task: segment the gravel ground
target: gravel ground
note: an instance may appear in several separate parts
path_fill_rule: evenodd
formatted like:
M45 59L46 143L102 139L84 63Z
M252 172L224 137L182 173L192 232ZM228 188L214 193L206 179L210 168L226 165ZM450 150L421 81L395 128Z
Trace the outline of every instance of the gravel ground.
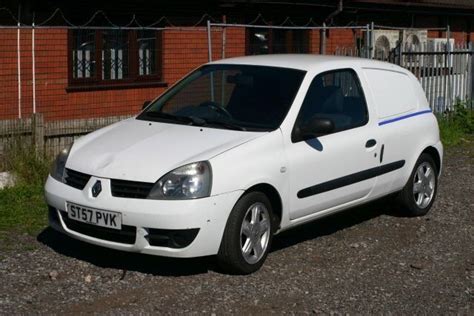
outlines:
M389 202L382 201L348 211L304 226L277 236L267 262L259 272L248 276L231 276L220 273L214 265L212 258L177 260L118 252L81 243L46 229L35 238L27 236L14 236L18 241L18 249L9 248L0 254L0 314L29 314L90 313L111 314L242 313L257 314L278 313L319 314L323 313L380 314L474 314L474 183L473 179L474 149L473 144L451 150L447 155L438 198L432 211L423 218L401 218ZM24 244L33 245L34 250L26 250Z

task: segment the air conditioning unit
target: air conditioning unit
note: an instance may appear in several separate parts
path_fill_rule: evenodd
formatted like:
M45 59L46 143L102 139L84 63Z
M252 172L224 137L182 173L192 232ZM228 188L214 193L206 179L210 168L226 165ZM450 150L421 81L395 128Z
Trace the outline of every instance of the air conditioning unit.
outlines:
M419 67L424 64L424 60L423 56L417 54L417 53L426 51L428 36L428 30L414 30L408 29L401 31L400 35L402 40L404 57L403 61L404 67Z
M371 41L373 49L371 53L372 57L377 59L386 60L392 50L396 48L399 42L400 38L400 32L396 30L373 30ZM365 31L364 36L365 44L369 39Z
M402 33L402 38L404 45L404 52L419 51L423 51L426 49L428 38L428 31L426 30L403 30Z
M445 38L432 38L427 40L427 52L434 52L439 54L430 55L428 61L428 66L433 67L453 67L453 55L450 55L448 60L446 54L448 51L448 48L451 53L454 49L455 41L451 38L449 41Z

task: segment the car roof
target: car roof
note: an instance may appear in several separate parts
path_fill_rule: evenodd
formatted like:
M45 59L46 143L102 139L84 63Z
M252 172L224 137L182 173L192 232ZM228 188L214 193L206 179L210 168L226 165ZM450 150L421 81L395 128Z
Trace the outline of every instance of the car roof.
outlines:
M290 68L309 71L324 64L329 67L339 68L346 67L350 67L356 64L361 67L374 68L380 68L389 70L406 72L406 70L396 65L389 63L365 58L341 56L302 54L274 54L270 55L262 55L238 57L218 60L209 64L236 64L251 65L268 66Z

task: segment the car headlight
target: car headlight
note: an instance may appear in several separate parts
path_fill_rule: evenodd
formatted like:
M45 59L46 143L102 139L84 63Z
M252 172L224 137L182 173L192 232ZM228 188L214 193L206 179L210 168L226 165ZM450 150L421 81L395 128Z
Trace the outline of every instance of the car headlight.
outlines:
M192 199L207 197L210 195L212 178L210 163L206 162L196 162L178 168L170 172L158 180L148 195L148 199L169 199L173 200Z
M64 172L66 163L72 146L72 144L62 150L57 156L53 164L51 169L50 174L53 178L61 182L64 182Z

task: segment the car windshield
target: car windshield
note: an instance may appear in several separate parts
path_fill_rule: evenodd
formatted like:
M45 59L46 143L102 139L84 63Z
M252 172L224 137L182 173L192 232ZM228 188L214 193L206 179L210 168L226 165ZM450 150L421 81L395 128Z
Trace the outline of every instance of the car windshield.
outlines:
M300 70L274 67L246 65L207 65L198 69L179 82L158 99L147 107L136 119L154 121L241 130L273 130L279 127L286 115L302 82L305 72Z

